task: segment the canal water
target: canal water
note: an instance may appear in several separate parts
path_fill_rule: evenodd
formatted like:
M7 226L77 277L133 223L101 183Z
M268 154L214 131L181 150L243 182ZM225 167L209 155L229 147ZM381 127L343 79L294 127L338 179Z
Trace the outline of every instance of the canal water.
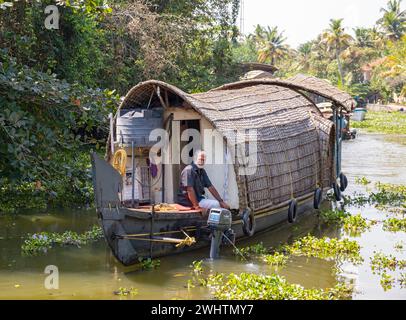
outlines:
M370 258L376 252L390 253L400 259L406 259L406 249L398 250L395 245L401 243L406 247L406 232L391 233L383 231L380 222L359 237L353 238L361 244L361 252L364 262L356 266L349 263L340 263L338 272L336 262L313 258L291 257L285 267L276 269L265 264L243 261L234 255L231 248L222 249L222 258L215 261L208 260L209 248L203 249L180 255L161 258L159 268L145 272L136 267L124 267L114 259L103 240L79 248L73 247L59 247L49 250L47 254L38 256L24 256L21 251L21 246L28 233L37 233L42 231L61 232L68 230L83 232L98 222L94 210L60 210L56 212L38 213L34 212L0 216L0 299L208 299L212 297L208 289L201 287L187 289L187 283L191 276L191 265L193 261L203 260L203 266L216 272L233 273L248 272L266 274L277 273L285 277L289 282L299 284L307 288L332 288L339 280L354 284L353 299L406 299L406 290L396 285L391 289L385 291L380 284L380 277L371 273ZM354 192L365 192L365 187L354 183L357 177L365 177L373 182L378 181L399 184L406 184L406 137L360 133L356 140L345 141L343 149L343 170L349 178L349 186L344 194L350 195ZM340 228L322 224L314 213L310 212L293 225L286 224L255 236L236 245L240 247L261 242L266 246L275 246L309 234L317 236L346 237ZM361 208L351 207L345 208L353 214L361 213L366 218L381 221L387 217L386 213L369 206ZM47 276L44 271L48 265L57 266L59 273L59 288L51 290L45 289L44 282ZM139 292L134 296L118 296L113 293L121 287L134 288Z

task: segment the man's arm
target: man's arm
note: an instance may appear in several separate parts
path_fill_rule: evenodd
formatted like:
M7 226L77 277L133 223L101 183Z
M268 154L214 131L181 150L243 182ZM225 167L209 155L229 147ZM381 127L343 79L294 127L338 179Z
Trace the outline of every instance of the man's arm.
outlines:
M187 190L188 197L192 204L194 210L195 209L200 209L199 204L197 200L196 194L193 187L188 185Z
M216 189L212 184L208 189L210 192L214 197L220 204L221 207L226 209L230 209L229 205L226 203L224 201L221 197Z

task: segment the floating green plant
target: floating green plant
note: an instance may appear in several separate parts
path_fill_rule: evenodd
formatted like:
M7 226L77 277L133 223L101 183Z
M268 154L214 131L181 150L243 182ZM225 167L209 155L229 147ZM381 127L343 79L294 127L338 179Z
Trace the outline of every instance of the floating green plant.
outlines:
M375 252L374 256L369 259L371 259L370 263L373 273L381 274L384 273L389 270L393 271L397 269L402 269L406 268L406 260L400 260L395 257L392 255L386 255L380 252Z
M396 232L401 231L406 232L406 218L402 219L394 218L389 218L384 221L383 227L385 231Z
M404 289L406 288L406 273L401 273L399 278L398 281L401 288Z
M401 288L405 288L405 284L406 278L403 272L397 280L392 276L388 274L388 270L389 271L401 270L406 268L406 260L400 260L392 255L386 255L380 252L379 253L375 252L374 256L370 258L371 260L370 262L372 273L380 275L381 279L380 278L380 283L384 290L386 291L392 288L396 281L398 282Z
M370 181L365 177L358 177L355 179L355 183L357 184L364 185L364 186L369 184L372 182Z
M334 223L341 224L344 219L350 216L350 213L346 212L342 210L321 210L319 214L320 219L325 222L330 223Z
M375 185L375 191L372 191L367 194L356 192L351 196L345 198L345 204L348 205L359 206L363 206L367 204L377 206L378 208L385 209L388 207L397 207L402 208L406 211L406 186L402 185L376 182Z
M141 265L141 268L144 270L150 270L157 269L160 265L160 260L158 259L144 258L140 258L138 259Z
M404 247L404 245L403 241L398 241L400 242L395 243L394 248L396 251L401 251L399 252L403 251Z
M43 232L35 234L28 234L28 238L24 242L21 247L23 254L30 255L37 255L42 253L46 253L48 250L57 245L61 246L65 246L70 245L79 247L98 240L103 237L103 232L100 227L95 225L89 230L81 234L71 231L66 231L62 233L55 233Z
M344 231L352 236L356 236L368 230L373 222L368 223L366 219L364 218L359 214L357 215L351 215L343 219L343 227Z
M369 111L366 116L364 121L357 122L355 121L351 122L351 126L354 128L360 128L364 129L369 132L376 132L390 134L406 134L406 113L402 112L375 112Z
M128 289L124 287L120 287L119 289L113 292L115 295L122 296L130 296L128 295L134 296L138 294L138 290L132 287Z
M289 257L284 254L279 252L276 252L272 254L265 254L261 255L261 260L265 262L269 265L274 266L284 266L286 263Z
M380 283L382 287L384 290L385 291L392 289L393 285L394 285L395 279L390 275L386 273L383 273L381 276Z
M322 300L345 299L349 299L352 293L352 289L346 285L339 283L335 287L326 290L320 289L307 289L297 284L290 284L285 278L275 274L269 275L262 275L247 273L236 274L232 273L226 276L219 277L219 281L213 286L215 298L223 300L312 300Z
M317 238L309 235L295 241L290 245L283 245L283 251L293 255L315 257L325 259L347 260L354 263L361 263L363 260L360 254L360 245L355 241L347 239L339 239L323 237L324 238Z
M255 255L267 254L269 251L263 244L261 241L260 243L252 245L242 248L238 249L238 251L235 249L233 250L235 254L241 254L246 257L249 257Z

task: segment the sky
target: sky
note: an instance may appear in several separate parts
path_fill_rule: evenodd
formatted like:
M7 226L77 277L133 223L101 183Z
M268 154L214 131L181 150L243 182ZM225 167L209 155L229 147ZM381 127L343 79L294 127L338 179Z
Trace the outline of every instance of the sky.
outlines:
M331 18L344 18L344 24L347 32L353 35L353 28L358 26L361 27L372 27L375 23L382 15L379 8L386 7L387 0L276 0L243 0L244 4L244 33L248 34L254 31L254 26L258 24L265 26L278 26L279 30L284 31L284 35L287 39L286 43L294 48L303 43L316 38L323 30L327 29ZM403 1L402 8L405 9L406 1ZM237 21L238 27L240 24L240 16Z

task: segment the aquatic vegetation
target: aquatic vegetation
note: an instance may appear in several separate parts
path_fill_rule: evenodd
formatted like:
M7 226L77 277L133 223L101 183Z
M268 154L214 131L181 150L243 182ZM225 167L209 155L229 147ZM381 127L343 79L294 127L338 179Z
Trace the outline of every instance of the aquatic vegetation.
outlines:
M385 231L396 232L401 231L406 232L406 218L402 219L394 218L389 218L384 221L383 228Z
M243 257L254 258L260 261L262 261L272 266L282 266L286 264L288 257L284 253L276 251L271 252L271 250L265 247L262 242L257 244L256 244L236 250L236 249L233 250L234 254L238 255L242 255Z
M398 280L399 284L402 289L406 288L406 273L401 273L399 278Z
M138 294L138 290L137 289L132 287L128 289L124 287L120 287L118 290L113 292L115 295L124 296L130 296L128 295L134 296Z
M357 215L351 215L347 217L342 221L343 223L343 227L344 231L352 236L356 236L364 232L368 229L370 228L371 224L375 223L376 222L372 222L368 223L366 219L364 218L359 214Z
M320 219L321 219L325 222L332 223L336 223L341 224L344 219L350 216L350 213L346 212L342 210L321 210L319 214Z
M143 258L139 258L139 261L142 269L145 270L150 270L157 269L160 265L160 261L159 259Z
M369 184L372 182L370 181L365 177L360 177L362 178L356 177L355 182L357 184L364 185L364 186Z
M363 218L360 214L356 215L352 215L349 213L342 210L322 210L319 216L321 220L328 223L332 223L343 226L344 231L348 234L353 235L351 236L356 236L370 228L370 226L376 222L372 221L368 223L367 219Z
M213 288L215 298L223 300L298 300L322 300L345 299L350 299L352 290L349 287L341 283L330 289L325 290L321 289L307 289L297 284L290 284L285 278L275 274L269 275L262 275L247 273L236 274L232 273L219 279Z
M100 239L103 237L103 231L99 226L95 225L89 230L81 234L71 231L66 231L63 233L55 233L43 232L36 234L28 234L28 238L26 239L21 247L23 253L27 255L36 255L42 253L46 253L50 249L56 245L63 246L71 245L79 247L81 246Z
M191 274L192 274L192 278L188 280L187 287L189 289L194 287L197 285L203 286L207 286L207 283L208 279L206 279L203 275L204 269L202 263L203 265L203 260L198 260L200 261L193 261L191 266L189 267L192 269Z
M398 241L400 242L395 243L394 248L396 251L403 251L404 247L404 245L403 241Z
M392 255L386 255L380 252L375 252L374 256L369 259L371 259L370 263L373 273L382 274L389 270L393 271L397 269L402 269L406 268L406 260L400 260L398 259Z
M374 205L380 209L385 210L389 207L390 208L399 208L406 211L406 186L402 185L376 182L375 185L375 191L372 191L367 194L356 192L350 197L346 197L345 201L345 205L359 206L370 205Z
M191 266L190 267L194 270L192 271L196 274L202 274L203 270L203 265L202 267L203 260L198 260L200 261L193 261Z
M395 279L390 275L386 273L383 273L381 276L380 283L382 287L384 290L385 291L392 289L393 285L394 285Z
M242 248L239 249L239 253L234 249L233 251L235 254L242 254L243 256L248 257L254 255L259 255L268 253L269 251L263 244L261 241L260 243L259 243Z
M347 260L354 263L361 263L363 260L360 254L360 245L355 241L347 239L339 239L323 237L324 238L317 238L309 235L293 242L292 244L283 246L283 250L291 255L314 257L324 259Z
M289 257L284 254L279 252L276 252L272 254L265 254L261 255L261 260L265 262L269 265L274 266L281 266L285 265Z
M400 260L392 255L386 255L380 252L378 253L375 252L374 256L369 259L371 259L370 263L371 269L374 274L377 274L381 276L380 283L384 290L386 291L390 289L394 286L395 282L399 283L401 288L405 288L406 280L405 274L403 272L397 280L386 272L390 271L401 270L406 268L406 260Z
M367 112L365 120L361 122L351 121L351 127L356 128L360 128L364 129L369 132L376 132L390 134L406 134L406 113L402 112Z

